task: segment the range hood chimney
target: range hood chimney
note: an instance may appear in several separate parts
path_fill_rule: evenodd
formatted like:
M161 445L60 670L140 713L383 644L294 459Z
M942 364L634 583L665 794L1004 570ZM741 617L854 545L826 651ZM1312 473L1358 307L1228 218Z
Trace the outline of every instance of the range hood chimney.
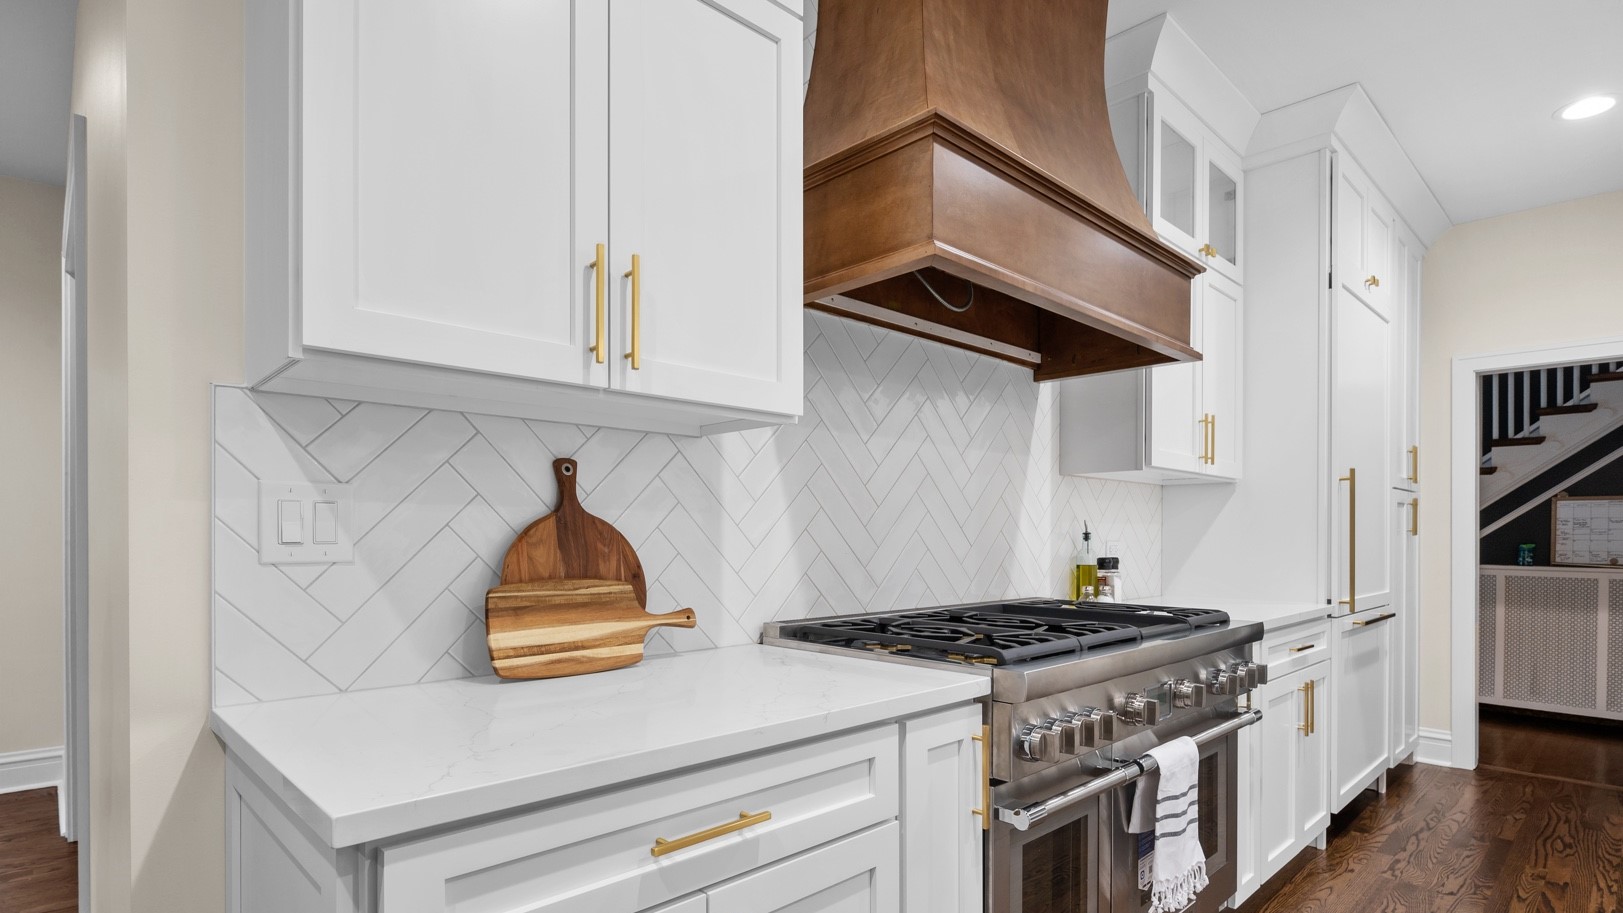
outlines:
M1038 381L1199 359L1190 345L1190 283L1203 267L1159 241L1130 186L1113 142L1103 81L1107 0L823 0L805 109L805 300L807 305L1031 366Z

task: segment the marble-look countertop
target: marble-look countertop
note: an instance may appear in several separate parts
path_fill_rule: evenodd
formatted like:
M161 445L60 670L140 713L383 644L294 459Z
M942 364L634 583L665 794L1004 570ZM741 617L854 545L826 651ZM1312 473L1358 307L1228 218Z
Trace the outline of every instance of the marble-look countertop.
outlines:
M1138 604L1194 608L1209 608L1228 612L1234 622L1261 622L1268 632L1332 615L1332 607L1305 602L1273 603L1230 598L1159 597L1130 600Z
M327 844L342 847L549 800L968 701L989 694L990 677L759 645L650 657L637 666L584 676L522 682L475 678L221 708L212 712L212 728L228 749Z

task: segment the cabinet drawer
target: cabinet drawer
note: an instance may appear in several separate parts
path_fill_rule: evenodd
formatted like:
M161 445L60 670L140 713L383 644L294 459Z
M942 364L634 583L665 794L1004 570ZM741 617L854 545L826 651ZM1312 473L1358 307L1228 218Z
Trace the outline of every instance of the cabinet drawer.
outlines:
M1258 648L1259 660L1268 666L1270 679L1275 680L1301 669L1329 659L1331 632L1329 619L1323 619L1267 633Z
M639 910L662 903L897 816L899 740L897 726L887 725L562 804L381 849L380 888L382 913L583 913L607 910ZM655 856L651 852L659 839L686 845ZM771 817L741 826L743 813Z

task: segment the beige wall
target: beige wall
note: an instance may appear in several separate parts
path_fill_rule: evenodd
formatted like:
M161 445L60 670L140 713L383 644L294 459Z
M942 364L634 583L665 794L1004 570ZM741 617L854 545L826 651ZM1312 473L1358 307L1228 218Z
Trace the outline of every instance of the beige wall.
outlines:
M88 117L90 448L92 654L93 905L96 912L213 913L224 906L222 753L209 729L209 589L210 381L241 383L242 1L230 0L79 0L73 110Z
M0 514L10 521L0 527L0 675L0 754L63 745L62 564L60 318L62 187L0 177L0 420L5 424L0 443Z
M1422 517L1421 726L1443 730L1450 729L1450 532L1450 392L1452 361L1455 357L1546 347L1557 344L1623 337L1623 289L1617 273L1623 244L1623 195L1622 191L1457 226L1436 241L1424 263L1421 370Z

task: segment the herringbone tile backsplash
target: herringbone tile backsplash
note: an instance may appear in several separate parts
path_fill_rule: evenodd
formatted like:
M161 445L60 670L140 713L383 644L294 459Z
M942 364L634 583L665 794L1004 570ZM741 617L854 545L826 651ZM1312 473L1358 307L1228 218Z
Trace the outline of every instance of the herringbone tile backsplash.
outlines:
M1067 565L1085 518L1103 542L1119 542L1128 596L1159 593L1161 494L1155 486L1062 477L1057 473L1052 392L1018 366L810 311L806 316L805 415L798 425L690 439L599 428L217 388L215 407L215 701L222 705L487 674L482 604L507 546L520 528L555 505L552 459L575 456L585 508L616 525L638 551L647 575L650 612L692 606L701 622L696 630L665 629L649 638L650 653L754 642L767 620L1065 592ZM351 482L354 495L355 561L349 564L269 566L257 562L257 482L261 481Z

